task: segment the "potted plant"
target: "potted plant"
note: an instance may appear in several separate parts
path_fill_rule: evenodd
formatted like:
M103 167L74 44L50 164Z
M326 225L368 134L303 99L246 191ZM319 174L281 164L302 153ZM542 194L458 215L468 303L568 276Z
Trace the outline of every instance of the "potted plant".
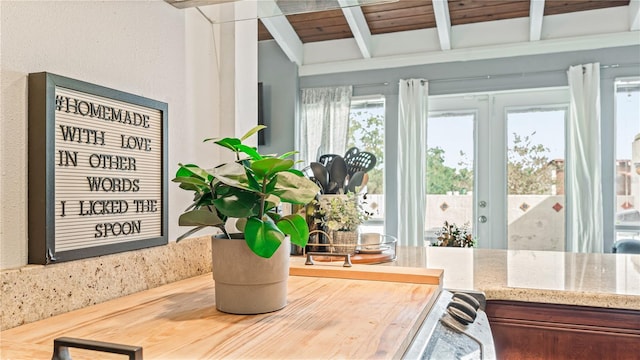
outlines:
M461 228L454 223L445 222L440 231L436 232L437 240L430 246L449 247L473 247L477 244L471 233L467 222Z
M370 218L370 214L366 211L358 200L357 194L350 192L344 195L322 196L319 200L315 200L317 205L314 214L315 222L323 226L326 232L330 234L332 246L331 250L335 252L354 253L357 245L358 233L357 235L358 226Z
M305 247L309 236L309 230L306 220L299 214L281 216L277 210L280 203L305 204L311 202L320 189L301 172L293 168L295 162L288 158L296 152L290 152L280 156L260 154L255 148L243 144L244 140L266 127L261 125L252 129L240 138L206 139L235 153L235 161L221 164L211 169L204 169L194 164L181 164L173 181L179 183L180 188L194 193L193 204L179 216L179 226L195 226L192 230L179 237L178 241L203 228L212 226L220 229L223 234L212 237L212 261L215 286L216 308L225 312L247 314L274 311L286 306L287 284L289 265L290 242ZM227 222L237 218L236 227L241 233L229 235Z

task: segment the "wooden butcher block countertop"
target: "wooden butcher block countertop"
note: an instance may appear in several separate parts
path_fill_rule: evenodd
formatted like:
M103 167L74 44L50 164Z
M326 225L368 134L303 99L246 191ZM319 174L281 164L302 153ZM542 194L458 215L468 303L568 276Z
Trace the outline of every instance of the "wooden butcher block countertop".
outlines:
M287 306L280 311L257 315L231 315L216 310L214 299L214 283L210 274L184 280L4 331L0 335L2 359L21 358L51 358L54 338L71 337L138 346L142 346L144 359L186 359L223 358L262 359L269 358L322 359L333 358L355 359L372 358L400 358L441 290L442 271L419 268L405 268L363 265L356 265L352 268L343 268L336 264L305 266L292 258ZM100 354L70 349L71 355L76 360L84 358L105 358Z

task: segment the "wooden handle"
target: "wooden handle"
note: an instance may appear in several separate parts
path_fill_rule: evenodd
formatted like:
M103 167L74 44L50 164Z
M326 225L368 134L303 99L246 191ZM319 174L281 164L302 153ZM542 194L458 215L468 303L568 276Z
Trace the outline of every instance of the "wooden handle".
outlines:
M290 266L290 275L298 276L322 277L361 280L371 280L436 285L442 286L443 269L414 268L390 266L370 265L361 265L355 264L351 267L340 267L328 265L322 265L306 266L300 259L292 259Z

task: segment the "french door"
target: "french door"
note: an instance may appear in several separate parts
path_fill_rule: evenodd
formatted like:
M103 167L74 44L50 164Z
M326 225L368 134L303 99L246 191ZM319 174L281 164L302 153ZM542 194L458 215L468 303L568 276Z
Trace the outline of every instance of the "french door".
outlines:
M434 232L446 221L459 225L468 224L477 240L477 247L543 250L564 250L564 132L568 109L568 88L547 88L533 90L434 96L429 97L429 117L427 129L427 191L426 240L434 241Z

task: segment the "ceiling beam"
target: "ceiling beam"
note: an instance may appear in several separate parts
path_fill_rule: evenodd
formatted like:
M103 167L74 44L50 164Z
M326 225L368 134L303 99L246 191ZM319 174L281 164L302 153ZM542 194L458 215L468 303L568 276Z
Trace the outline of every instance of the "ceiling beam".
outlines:
M530 37L529 41L540 41L541 37L543 18L544 14L545 0L530 0L530 14L529 18L530 22Z
M630 0L629 6L630 24L630 31L639 31L640 29L640 0Z
M299 68L299 77L347 72L405 67L410 66L463 61L480 60L521 56L599 49L604 47L611 48L616 47L638 45L638 33L626 31L625 32L611 33L552 39L545 39L535 42L525 42L491 45L469 48L458 48L447 51L435 50L409 54L403 54L375 57L366 60L360 59L329 61L304 65Z
M440 43L441 50L451 50L451 24L448 5L448 0L432 0L434 13L435 17L437 30Z
M356 42L364 58L371 58L371 33L364 15L360 6L350 6L349 0L338 0L342 10L343 14L347 21Z
M282 13L274 0L263 0L258 2L258 12L260 19L271 35L278 44L288 58L299 66L303 64L303 44L299 37L286 17ZM280 14L274 16L272 14Z

